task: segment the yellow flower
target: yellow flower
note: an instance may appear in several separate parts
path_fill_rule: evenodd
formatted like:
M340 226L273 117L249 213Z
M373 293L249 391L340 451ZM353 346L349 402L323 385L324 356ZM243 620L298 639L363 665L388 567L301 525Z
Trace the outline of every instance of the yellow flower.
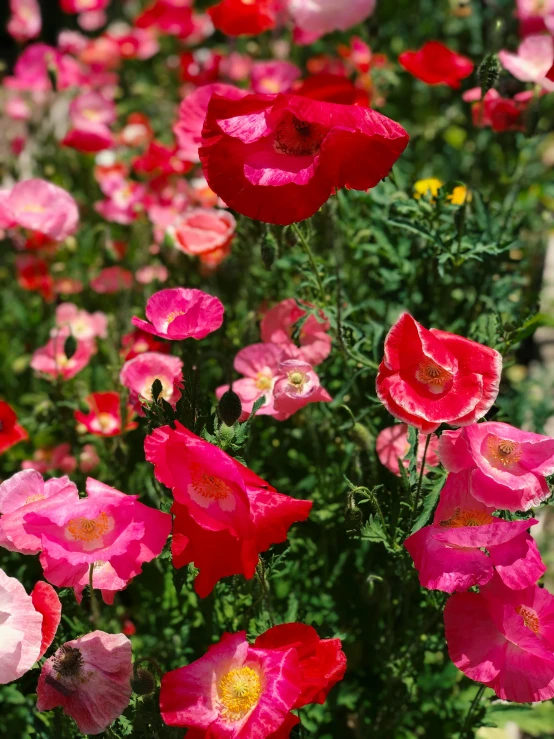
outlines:
M461 185L455 187L452 192L448 197L448 199L452 204L457 205L463 205L466 201L471 202L471 194L465 186Z
M443 183L442 181L436 178L427 178L415 182L414 187L414 198L418 199L425 195L430 195L434 197L438 194L438 190L442 187Z

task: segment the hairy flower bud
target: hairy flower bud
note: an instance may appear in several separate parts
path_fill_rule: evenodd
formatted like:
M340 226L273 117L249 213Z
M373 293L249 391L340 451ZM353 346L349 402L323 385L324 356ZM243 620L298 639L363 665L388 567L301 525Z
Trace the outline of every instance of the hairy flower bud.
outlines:
M135 669L133 677L131 679L131 686L134 693L138 695L149 695L154 692L156 685L155 679L151 672L144 668Z
M272 268L274 261L278 258L279 254L278 245L272 233L269 230L265 235L261 243L261 253L263 264L268 271Z
M222 395L217 408L220 419L228 426L232 426L240 417L242 412L242 405L239 397L231 388Z
M478 69L478 76L482 93L482 98L491 89L495 87L498 81L500 75L501 67L499 60L496 54L490 53L482 61Z
M374 441L370 431L365 426L358 422L354 426L351 432L352 439L359 448L366 451L370 451L374 445Z
M66 339L64 343L64 354L66 355L67 359L71 359L77 351L77 342L74 336L71 333Z

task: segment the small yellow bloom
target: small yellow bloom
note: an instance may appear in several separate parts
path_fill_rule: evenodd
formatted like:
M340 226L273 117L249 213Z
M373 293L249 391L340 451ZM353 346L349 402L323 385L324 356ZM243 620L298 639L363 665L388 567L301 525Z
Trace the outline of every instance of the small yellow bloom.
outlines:
M471 194L465 186L461 185L455 187L452 192L448 197L448 199L452 204L457 205L463 205L466 201L469 202L471 201Z
M415 182L414 187L414 198L418 199L425 195L429 195L434 197L438 194L438 190L442 187L443 183L442 181L436 178L427 178Z

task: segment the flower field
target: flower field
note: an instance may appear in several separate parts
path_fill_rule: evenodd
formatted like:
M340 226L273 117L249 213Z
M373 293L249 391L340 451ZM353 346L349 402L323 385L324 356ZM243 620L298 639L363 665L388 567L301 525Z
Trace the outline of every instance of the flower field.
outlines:
M0 738L73 739L83 736L144 739L518 739L551 737L554 724L554 267L554 4L537 0L9 0L1 12L0 271Z

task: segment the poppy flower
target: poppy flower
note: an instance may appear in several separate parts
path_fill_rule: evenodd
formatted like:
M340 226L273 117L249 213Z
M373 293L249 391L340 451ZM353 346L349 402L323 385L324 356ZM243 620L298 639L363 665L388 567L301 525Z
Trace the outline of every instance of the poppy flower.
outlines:
M216 330L222 325L224 309L220 300L200 290L183 288L171 288L157 292L149 298L146 307L146 321L137 317L131 318L134 326L159 337L174 340L180 340L188 338L199 340Z
M14 224L27 231L36 232L53 241L62 241L77 230L79 222L79 215L76 203L72 196L60 187L41 179L30 179L16 183L10 192L5 204L11 212Z
M31 469L43 473L58 470L66 474L71 474L77 466L76 458L71 454L71 445L67 442L54 447L46 448L38 448L33 453L33 458L30 460L23 460L20 467L24 470Z
M401 126L373 110L363 108L316 101L294 95L248 95L237 101L212 95L203 131L203 145L198 152L209 187L231 208L254 219L283 225L306 219L315 213L338 188L345 187L366 191L387 176L408 142L408 135Z
M17 416L9 404L4 401L0 401L0 455L10 448L21 441L28 439L28 434L26 430L17 423Z
M74 719L80 731L85 734L98 734L106 730L111 723L122 714L127 707L131 698L132 649L130 640L123 634L110 634L97 630L65 643L43 664L37 687L37 710L48 711L60 706L64 714Z
M134 21L135 25L138 29L144 29L153 28L163 33L176 36L181 39L185 39L193 32L194 28L192 17L192 11L190 7L192 3L188 0L154 0L154 2L150 3Z
M286 5L287 11L294 24L295 42L309 44L322 36L337 30L344 31L362 22L374 12L376 5L376 0L351 0L347 3L341 3L336 0L312 0L308 3L303 0L288 0Z
M399 55L399 63L410 73L417 78L430 85L445 84L457 90L461 85L461 81L472 73L474 68L473 62L466 57L456 53L438 41L428 41L419 51L406 51Z
M260 326L262 341L287 346L294 343L292 337L296 332L299 345L299 356L307 362L313 365L319 365L331 352L331 338L328 334L330 323L322 311L307 316L307 308L313 308L310 304L291 298L282 301L270 309L264 314Z
M219 78L220 68L223 59L222 55L210 49L203 48L185 52L180 55L180 75L183 82L188 82L197 86L201 86L216 82Z
M455 594L448 599L444 612L445 632L450 659L470 679L480 682L493 689L500 699L523 703L548 700L554 697L554 634L552 626L554 619L554 596L545 589L534 585L521 590L514 590L505 586L496 576L488 585L480 589L479 593L472 592Z
M147 150L141 155L135 158L132 163L133 170L137 173L145 175L151 178L156 177L174 174L183 175L190 169L192 165L186 161L177 145L167 146L157 141L150 141Z
M493 516L494 507L486 505L476 499L470 492L470 482L468 472L450 473L442 491L432 525L423 527L406 539L405 546L412 557L423 587L449 592L464 591L475 585L483 585L490 581L496 571L504 583L510 588L521 589L536 583L546 570L534 541L526 530L539 522L535 519L508 521Z
M217 4L209 8L208 12L216 29L229 36L252 35L258 35L275 27L277 20L277 4L276 0L235 0L222 0Z
M554 439L549 437L518 429L506 423L487 422L471 425L456 431L444 431L441 437L438 451L442 464L451 472L469 471L472 495L487 505L512 511L527 510L538 505L551 494L545 477L554 473Z
M233 634L225 633L219 643L212 645L204 656L185 666L167 673L162 678L160 697L160 708L163 720L170 726L192 727L195 737L225 737L229 739L246 739L250 737L278 737L282 739L289 735L280 731L286 722L291 727L289 713L300 693L298 667L298 655L295 649L282 650L253 647L247 642L245 632Z
M128 270L118 266L103 268L100 273L90 281L90 286L93 291L99 294L113 294L121 291L131 289L133 282L133 274Z
M100 459L93 444L85 444L82 449L79 455L79 468L82 473L89 474L97 467L100 462Z
M11 36L17 41L21 43L36 37L40 34L42 26L40 7L37 0L10 0L10 8L11 14L7 24L6 29Z
M179 250L191 256L198 256L201 261L207 256L217 252L222 252L226 255L230 250L230 245L236 229L236 221L232 214L227 211L219 209L191 208L180 216L169 229L169 234L173 236L174 245Z
M381 463L395 475L400 476L400 463L407 469L410 461L405 458L410 448L408 440L408 424L396 424L380 431L376 439L376 452ZM429 467L437 467L440 463L437 453L439 441L437 435L432 435L428 445L425 461L426 473ZM417 464L417 470L420 471L426 444L426 438L423 434L419 434L418 439Z
M44 654L52 642L61 618L61 604L55 590L45 582L38 582L29 596L23 586L16 578L10 577L0 568L0 600L2 604L2 618L0 622L0 641L2 658L0 662L0 684L6 684L24 675Z
M154 352L168 354L170 351L170 345L162 341L157 341L151 334L140 329L136 329L131 332L122 336L121 343L121 355L125 361L132 359L140 354L147 352Z
M104 392L102 393L93 393L88 396L85 401L89 407L89 413L86 414L81 411L75 411L74 414L76 421L83 426L85 431L95 435L109 437L118 435L122 433L121 405L121 401L119 393L115 392ZM125 430L131 430L137 427L137 423L127 419ZM130 407L127 410L127 416L129 416Z
M503 50L498 53L498 57L503 67L519 80L526 82L532 82L547 91L554 91L554 81L548 79L548 73L553 64L554 56L554 40L552 36L545 34L541 34L526 37L521 43L516 54Z
M293 92L297 95L319 101L347 105L357 105L369 108L369 97L367 91L356 85L344 74L335 74L323 72L308 77L294 87Z
M120 382L130 390L130 401L135 411L142 414L141 399L152 401L152 385L156 379L161 383L160 396L174 407L180 396L180 389L182 385L182 372L183 362L177 357L158 352L147 351L140 353L131 359L126 361L120 373Z
M71 335L71 330L67 325L56 331L55 335L50 338L46 345L36 350L33 354L30 365L36 371L54 378L61 378L68 380L74 377L87 366L96 349L93 340L76 340L76 350L69 358L66 353L66 341Z
M145 440L145 458L154 464L157 479L171 489L175 500L171 511L175 517L172 542L173 565L180 567L193 561L200 572L195 581L195 590L202 598L209 594L219 579L234 574L242 574L248 579L253 577L261 553L272 545L286 540L288 530L293 523L307 519L312 505L310 501L297 500L281 494L247 468L221 450L200 439L177 422L175 431L168 426L157 429Z
M554 0L516 0L516 15L519 20L519 33L521 37L537 34L549 30L552 34L554 31Z
M251 69L251 82L253 93L272 94L282 93L290 91L294 83L302 74L300 68L296 65L290 62L281 60L271 60L254 62Z
M531 90L515 94L513 98L504 98L494 89L489 90L481 101L482 92L480 88L473 88L462 95L464 101L473 103L472 108L472 114L473 124L477 127L489 127L497 133L508 131L525 131L525 115L533 96Z
M287 623L275 626L258 636L254 643L254 648L285 650L292 648L296 649L299 659L299 666L301 693L292 708L297 709L311 703L324 703L332 687L344 677L347 664L340 639L320 639L316 631L313 627L300 623Z
M51 74L53 69L56 76L56 90L62 90L86 84L80 63L67 54L63 54L54 47L41 43L33 43L26 47L18 58L14 68L14 74L3 78L3 86L10 89L25 90L36 92L46 92L52 90ZM55 217L52 213L50 217Z
M81 124L77 127L71 128L62 140L60 145L85 153L97 153L112 148L115 143L114 136L105 124L91 122Z
M279 376L273 388L273 402L277 419L285 420L308 403L317 402L329 402L333 399L321 385L317 375L310 364L300 359L286 359L279 364Z
M96 11L105 9L109 3L109 0L60 0L61 9L66 13L70 13L74 14L89 11Z
M40 560L46 580L59 587L73 587L78 595L80 580L88 576L90 565L99 567L101 563L110 563L121 583L119 590L142 571L142 563L150 561L159 555L171 530L171 516L138 502L138 496L127 495L89 477L86 483L87 497L71 503L52 499L51 504L39 510L26 513L23 517L23 527L26 533L41 538L41 550ZM102 583L95 581L93 572L93 584L102 590Z
M54 299L54 280L50 273L47 262L33 254L18 254L15 259L17 278L17 282L22 289L39 293L45 301L50 302Z
M37 554L41 548L41 537L34 534L28 534L23 527L24 517L27 513L38 512L54 501L54 505L75 503L79 498L77 487L68 477L54 478L44 481L41 473L33 469L24 469L4 481L0 486L0 545L6 549L24 554Z
M502 357L497 351L457 335L435 329L428 330L407 313L403 313L385 338L384 358L379 367L376 383L377 396L392 415L426 434L432 433L443 423L458 426L469 425L485 415L497 397L502 366Z
M84 341L93 339L97 337L102 338L107 338L107 328L108 320L105 313L98 311L94 313L89 313L85 310L80 309L73 303L66 302L58 305L56 309L56 326L59 328L69 326L72 335L78 340ZM53 333L57 333L56 328Z

